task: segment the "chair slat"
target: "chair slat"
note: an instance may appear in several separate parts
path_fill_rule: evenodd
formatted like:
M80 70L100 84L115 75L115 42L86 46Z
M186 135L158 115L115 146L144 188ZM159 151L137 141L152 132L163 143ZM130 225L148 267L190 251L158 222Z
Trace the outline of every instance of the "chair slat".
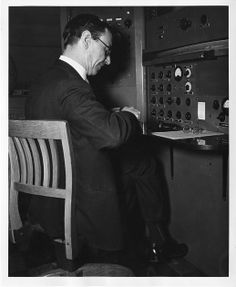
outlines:
M26 160L23 148L22 149L21 141L18 139L20 138L14 137L14 140L18 156L20 165L20 180L22 183L26 183L26 176L27 178L26 171L27 173L26 166Z
M11 236L10 238L13 243L15 243L14 230L20 229L22 227L22 223L19 212L18 205L18 192L16 192L14 188L13 181L19 181L20 179L20 175L18 157L13 139L9 137L9 152L10 150L9 157L9 162L10 168L9 173L10 179L9 200L9 229Z
M33 161L32 156L27 140L24 138L20 138L20 141L23 148L26 160L27 177L26 180L27 183L32 184L33 182L33 170L34 172L33 165Z
M64 133L61 134L61 130L62 132L64 128L65 130L66 123L65 121L43 120L9 120L9 136L13 135L17 137L30 138L38 138L45 139L43 138L51 139L49 138L55 139L59 139L63 138Z
M50 179L50 161L49 156L48 149L46 145L46 143L44 139L38 139L38 142L40 147L43 160L43 184L41 184L45 187L49 187Z
M34 184L37 185L41 185L42 177L42 172L41 174L42 167L39 154L39 151L36 144L35 139L33 139L29 138L28 140L32 153L33 158L34 172Z
M26 184L15 182L14 185L15 190L18 191L26 193L31 194L49 197L65 199L67 190L63 189L55 188L50 188L50 193L47 187L42 186L38 186Z
M52 187L58 187L59 171L59 166L58 151L57 146L55 140L50 139L49 141L49 145L51 150L52 160Z

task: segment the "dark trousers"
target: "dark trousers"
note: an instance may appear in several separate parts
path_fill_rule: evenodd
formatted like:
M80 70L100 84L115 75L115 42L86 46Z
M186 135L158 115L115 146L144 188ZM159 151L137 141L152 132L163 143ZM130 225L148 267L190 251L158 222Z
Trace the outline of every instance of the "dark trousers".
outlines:
M119 149L111 153L113 163L119 189L120 207L121 216L125 232L129 234L128 237L133 237L135 240L141 236L145 227L151 227L157 224L162 224L166 225L169 219L169 206L167 185L166 184L163 169L161 165L157 160L151 147L150 140L148 137L143 136L138 139L140 140L124 145ZM148 230L152 241L157 240L156 235L152 233L152 227Z

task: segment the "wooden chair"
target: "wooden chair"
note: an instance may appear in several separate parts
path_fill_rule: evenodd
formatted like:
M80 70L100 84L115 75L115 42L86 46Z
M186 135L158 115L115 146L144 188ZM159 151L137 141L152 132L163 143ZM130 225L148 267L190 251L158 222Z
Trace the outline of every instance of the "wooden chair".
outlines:
M19 211L18 202L18 196L20 192L30 194L33 196L41 196L64 199L64 237L60 242L65 245L65 256L71 262L77 255L78 251L77 244L75 244L76 235L75 224L73 224L74 214L74 196L75 184L73 154L69 129L67 122L63 121L25 120L9 120L9 158L10 162L9 199L9 222L10 238L14 244L16 241L15 234L23 225ZM63 168L65 176L65 181L64 186L59 186L60 172ZM62 151L63 161L59 155L60 148Z

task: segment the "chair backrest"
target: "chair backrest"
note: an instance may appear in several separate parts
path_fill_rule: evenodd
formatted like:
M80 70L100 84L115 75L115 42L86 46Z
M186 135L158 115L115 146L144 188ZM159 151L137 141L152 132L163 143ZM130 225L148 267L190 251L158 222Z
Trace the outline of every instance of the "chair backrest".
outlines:
M73 225L74 214L75 210L74 205L74 194L75 185L73 152L69 129L67 122L63 121L29 120L9 120L9 148L10 170L9 218L9 225L11 236L14 242L14 231L20 229L22 224L18 206L18 196L19 192L31 194L34 196L40 195L41 196L64 199L64 239L66 258L72 260L77 252L76 244L73 243L76 237L75 223ZM62 185L60 180L61 176L65 177Z

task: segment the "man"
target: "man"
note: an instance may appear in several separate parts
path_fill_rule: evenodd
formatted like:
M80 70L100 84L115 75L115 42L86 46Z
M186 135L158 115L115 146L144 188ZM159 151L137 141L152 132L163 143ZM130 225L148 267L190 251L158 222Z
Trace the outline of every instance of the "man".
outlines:
M163 197L160 177L157 173L156 163L147 153L145 148L140 152L144 141L138 119L139 112L131 107L125 107L118 111L109 111L97 100L86 76L92 76L97 74L103 66L111 63L110 55L112 43L112 33L107 23L100 21L97 16L84 14L76 17L67 23L63 36L64 40L64 53L52 68L32 87L31 96L27 110L29 119L44 119L67 120L70 128L75 156L77 177L77 185L78 191L76 195L77 202L76 219L79 234L83 236L91 250L101 250L109 252L121 250L124 246L124 222L129 221L126 216L131 216L130 210L137 198L143 218L148 226L151 240L162 247L166 244L173 249L170 255L182 256L186 254L186 246L178 244L168 238L161 225L163 210ZM60 210L58 201L38 198L31 201L31 216L42 225L52 237L57 238L62 232L62 224L56 224ZM124 201L129 201L128 205L124 205Z

